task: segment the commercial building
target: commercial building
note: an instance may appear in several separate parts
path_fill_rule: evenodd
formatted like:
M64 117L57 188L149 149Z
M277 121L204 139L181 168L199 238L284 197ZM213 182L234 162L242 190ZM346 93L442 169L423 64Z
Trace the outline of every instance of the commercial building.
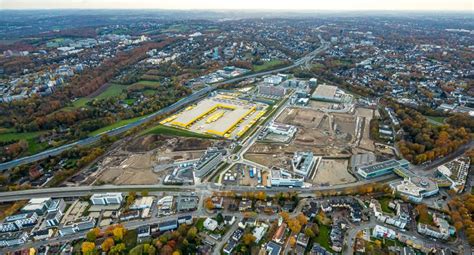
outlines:
M95 194L91 196L90 201L91 201L93 205L104 205L121 204L123 200L123 198L122 193L103 193L101 194Z
M421 202L423 198L435 195L439 192L439 188L437 182L430 179L426 177L420 176L416 176L412 175L399 182L392 183L391 186L397 193L408 198L410 200L417 203Z
M27 233L25 232L16 232L14 233L8 233L0 234L0 247L7 247L19 245L23 244L27 241L28 237Z
M59 231L60 236L65 236L75 234L75 233L87 231L94 228L96 224L96 222L95 218L89 217L84 217L79 220L79 221L71 223L60 228Z
M457 192L462 192L466 183L469 172L470 165L470 161L469 157L459 157L445 164L438 167L437 169L437 173L445 178L449 181L451 189Z
M221 150L217 148L209 148L205 153L194 166L194 172L196 177L201 178L205 176L217 168L217 167L222 161L224 153L225 155L225 150Z
M30 200L29 200L28 204L24 206L21 210L21 212L26 213L34 212L41 216L42 215L46 214L48 210L53 204L53 200L50 198L35 198Z
M258 94L264 97L278 97L280 98L285 96L287 92L287 90L286 88L281 86L265 85L258 85Z
M336 86L322 84L317 86L311 97L316 100L322 101L339 103L343 102L344 97L345 93Z
M291 162L293 172L303 177L304 178L310 177L312 173L312 172L315 168L315 165L320 161L321 157L315 157L312 152L295 152Z
M168 220L170 221L166 221L159 224L159 231L161 231L161 232L173 230L178 228L178 224L177 220Z
M160 123L162 124L189 130L193 132L232 139L236 139L240 137L257 121L265 114L268 104L251 101L235 97L235 95L221 93L212 97L206 98L176 114L167 118Z
M11 232L17 231L18 229L18 228L15 223L11 222L7 223L1 223L0 226L0 233Z
M198 203L198 197L192 196L181 196L176 199L176 208L177 212L193 211L197 209Z
M300 178L292 177L294 176L290 173L286 171L282 170L272 170L271 173L271 186L276 186L297 187L302 187L304 184L304 178Z
M51 212L46 215L45 220L48 227L54 227L59 225L63 214L61 211L54 211L56 212Z
M10 216L5 219L5 223L13 223L19 228L17 229L21 229L33 226L38 222L38 216L36 212L29 212L31 213L26 213L18 214L11 216Z
M278 124L274 122L272 122L268 125L267 130L268 132L280 135L288 136L289 137L293 137L297 131L297 129L295 126L284 124Z
M357 171L358 174L364 178L367 179L373 178L393 173L394 169L408 169L409 167L409 162L406 160L398 160L392 159L386 161L374 163L372 164L361 166L356 167Z

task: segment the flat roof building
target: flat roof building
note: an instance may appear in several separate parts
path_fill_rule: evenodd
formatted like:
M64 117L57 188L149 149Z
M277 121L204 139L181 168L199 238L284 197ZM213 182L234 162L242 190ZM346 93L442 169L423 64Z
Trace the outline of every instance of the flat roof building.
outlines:
M336 86L329 85L323 84L317 86L314 92L311 97L316 100L339 103L342 102L342 98L343 92Z
M357 171L358 174L364 178L367 179L373 178L385 175L390 174L396 169L398 168L407 169L409 168L409 162L406 160L398 160L393 159L381 162L380 162L358 167L356 167Z
M426 177L418 176L411 176L407 178L400 182L392 183L391 185L394 190L401 195L408 197L411 201L416 202L421 202L423 198L431 196L437 194L439 191L438 183Z
M290 173L286 171L282 170L272 170L271 173L271 185L274 186L301 187L304 185L304 178L300 178L292 177L294 176Z
M123 200L122 193L102 193L98 194L95 194L91 196L90 201L95 205L106 205L117 204L121 204Z
M211 171L215 170L218 165L222 162L223 156L225 154L225 150L220 150L217 148L209 148L205 153L199 160L195 165L194 168L195 176L199 178L201 178L205 176L211 172Z
M295 152L291 162L293 171L294 172L299 175L300 175L304 178L306 178L310 176L317 162L320 158L315 158L312 152Z

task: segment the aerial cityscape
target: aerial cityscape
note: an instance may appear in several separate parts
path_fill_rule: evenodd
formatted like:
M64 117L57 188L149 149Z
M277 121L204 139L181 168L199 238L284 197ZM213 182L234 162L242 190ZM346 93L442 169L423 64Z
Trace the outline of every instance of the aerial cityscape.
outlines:
M474 254L474 141L474 9L471 1L404 1L387 3L367 0L339 0L319 6L314 1L298 0L293 3L265 0L252 7L250 1L180 1L160 4L139 0L59 1L5 0L0 6L0 254L37 255L62 254L144 254L149 255L226 254L272 255L387 254L401 255L422 254Z

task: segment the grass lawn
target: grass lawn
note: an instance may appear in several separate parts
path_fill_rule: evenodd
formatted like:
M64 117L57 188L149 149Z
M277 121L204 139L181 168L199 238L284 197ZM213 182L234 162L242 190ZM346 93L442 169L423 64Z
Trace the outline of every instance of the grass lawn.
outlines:
M26 140L28 143L28 151L31 155L32 154L39 152L47 148L49 144L45 143L39 143L37 138L42 134L44 133L44 131L30 132L23 133L15 132L11 132L15 130L13 130L9 129L10 132L6 133L0 133L0 141L5 142L5 141L18 140Z
M142 117L137 117L129 119L123 120L121 120L113 124L109 125L94 131L89 134L89 136L94 136L107 131L129 124L136 121L141 118L146 117L144 116L140 116Z
M253 71L258 72L262 71L267 70L280 65L284 63L282 60L273 60L266 62L262 65L254 65L253 67Z
M446 118L447 117L437 116L425 116L426 118L432 122L436 122L440 124L444 124L444 122Z
M420 223L432 226L435 226L433 219L433 216L432 215L428 213L427 216L428 217L420 217L418 216L417 222Z
M390 208L389 207L389 203L390 203L392 199L389 197L382 197L377 200L380 202L382 211L386 213L393 214L394 212L395 211Z
M204 225L203 227L205 219L203 218L199 218L196 223L195 225L199 232L205 231L204 230Z
M324 225L320 225L319 228L319 235L316 237L315 237L314 241L320 245L328 251L333 252L333 251L331 248L329 236L330 236L330 232L331 230L329 226Z
M127 230L123 238L123 241L127 248L127 249L131 249L135 247L137 244L137 237L138 235L136 230L134 229L130 230Z
M131 123L136 121L146 116L147 115L143 116L142 116L129 119L123 120L118 121L113 124L106 126L102 128L97 129L97 130L90 133L89 136L94 136L99 134L119 127L124 126Z
M143 135L148 134L170 135L173 136L189 137L202 138L209 139L213 139L214 137L209 135L196 133L194 132L189 131L176 128L163 125L162 126L161 124L154 127L150 128L142 133Z
M105 99L107 98L119 96L122 92L122 91L128 87L129 86L117 84L111 84L107 89L97 96L93 98L96 99Z

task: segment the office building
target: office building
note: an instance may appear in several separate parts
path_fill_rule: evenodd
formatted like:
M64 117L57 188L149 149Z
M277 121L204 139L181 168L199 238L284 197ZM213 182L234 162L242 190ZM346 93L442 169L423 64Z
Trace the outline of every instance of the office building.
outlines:
M30 213L26 213L18 214L11 216L7 217L5 220L6 223L13 223L19 228L17 229L21 229L33 226L37 223L38 219L38 216L36 212L32 212Z
M90 201L91 201L93 205L112 205L121 204L123 200L122 193L103 193L99 194L95 194L91 196Z
M322 158L318 157L318 158L314 157L313 153L311 152L295 152L291 162L293 171L294 172L299 175L300 175L305 178L310 177L312 172L315 167L317 163Z
M258 94L265 97L283 97L286 95L287 91L287 89L286 88L281 86L265 85L259 85L258 88Z
M0 247L9 247L23 244L27 241L28 237L27 233L25 232L17 232L13 233L8 233L0 234Z
M276 186L297 187L302 187L304 184L304 178L300 178L292 177L294 176L290 173L286 171L282 170L272 170L271 173L271 186Z
M409 167L409 162L405 160L398 160L392 159L386 161L374 163L368 165L360 166L356 167L357 171L358 174L364 178L367 179L373 178L393 173L394 170L398 168L404 169L408 169Z
M222 150L217 149L219 148L209 148L196 164L194 168L195 176L199 178L201 178L205 176L217 168L218 165L222 162L223 156L226 153Z

